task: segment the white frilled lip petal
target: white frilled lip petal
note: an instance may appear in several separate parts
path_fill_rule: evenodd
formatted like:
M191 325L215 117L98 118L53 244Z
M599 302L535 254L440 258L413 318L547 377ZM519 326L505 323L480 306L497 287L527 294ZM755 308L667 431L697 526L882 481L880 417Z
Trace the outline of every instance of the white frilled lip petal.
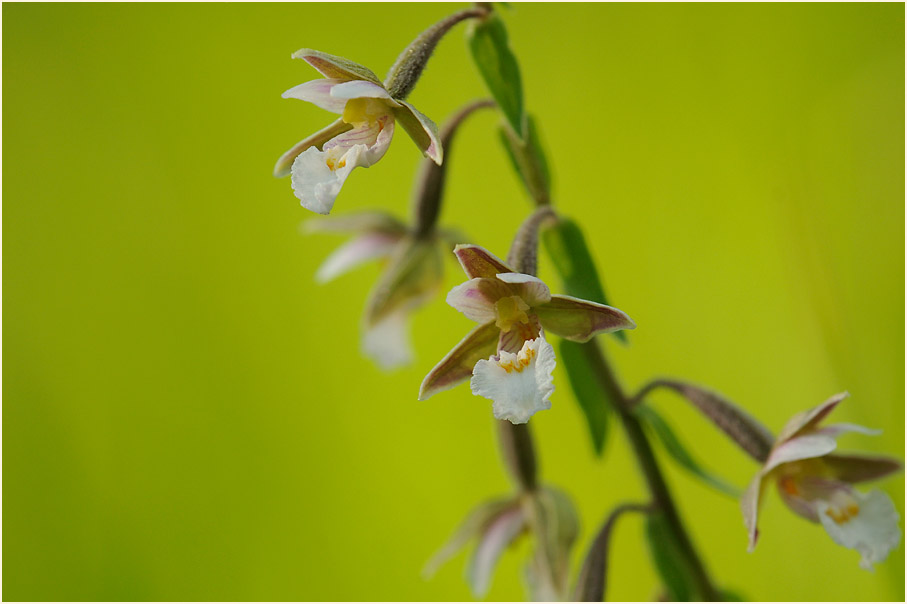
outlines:
M878 490L874 490L865 495L856 491L850 491L859 506L859 512L844 522L836 522L829 513L833 505L826 501L817 502L820 522L831 537L838 544L858 551L861 555L860 567L872 571L874 563L885 560L889 552L897 546L900 540L899 516L890 498L884 493Z
M536 277L527 274L511 272L505 272L496 274L497 279L512 286L514 293L522 298L525 303L531 307L546 303L550 301L552 297L550 290L546 284Z
M408 315L407 311L400 311L389 315L383 320L364 331L361 345L363 353L374 361L382 370L389 371L407 365L412 362L413 354L409 339Z
M316 281L323 283L331 280L365 262L389 255L399 240L399 236L381 232L369 232L353 238L338 248L326 258L316 273Z
M821 457L833 451L836 447L836 440L832 437L820 434L806 434L789 440L774 448L767 459L762 472L766 473L784 463L806 459Z
M324 144L324 151L311 146L295 158L291 171L291 183L295 194L303 207L320 214L329 214L345 180L356 167L369 167L381 159L388 148L393 135L393 120L389 116L386 121L355 129L337 136ZM332 159L336 168L332 171L327 164L328 157Z
M493 400L493 413L495 418L507 420L515 424L525 423L538 411L551 408L549 398L554 390L552 373L556 363L553 348L544 338L540 337L525 343L519 353L515 354L502 351L499 356L477 362L473 372L473 377L470 384L473 394Z
M510 295L510 291L506 285L494 279L482 278L474 278L453 288L448 294L446 300L448 304L472 320L480 323L484 323L495 320L496 316L495 309L495 303L502 297Z
M312 103L322 109L338 114L342 113L346 104L346 100L341 98L336 98L331 93L333 87L343 84L344 80L330 79L319 79L303 83L292 88L286 91L282 94L282 98L293 98Z
M400 106L381 85L362 80L353 80L334 85L330 90L330 94L333 98L344 101L359 98L369 98L382 99L391 106L396 107Z

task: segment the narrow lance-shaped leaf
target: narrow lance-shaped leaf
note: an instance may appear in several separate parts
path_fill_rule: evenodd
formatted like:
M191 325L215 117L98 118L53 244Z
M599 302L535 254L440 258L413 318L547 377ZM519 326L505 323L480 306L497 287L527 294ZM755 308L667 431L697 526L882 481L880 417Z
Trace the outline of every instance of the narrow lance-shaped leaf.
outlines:
M662 513L652 513L646 517L645 531L654 565L668 592L667 601L692 601L698 599L695 588L690 579L690 574L685 567L686 563L682 550L676 542L672 532L667 526L667 522Z
M596 373L596 368L590 361L588 356L584 351L584 347L597 345L593 342L583 343L572 342L568 340L561 340L558 347L560 359L567 372L570 385L586 419L596 454L601 455L607 435L609 411L612 405L618 403L609 399L608 392L600 388Z
M711 473L702 467L687 450L666 421L653 408L640 404L634 408L633 412L638 417L654 432L670 456L685 469L712 487L732 497L736 498L740 496L740 490Z
M566 293L574 297L608 305L604 290L598 277L598 273L582 232L577 224L569 218L559 217L557 221L546 224L542 231L542 240L555 267L562 280ZM612 333L622 342L628 341L624 331L617 331Z
M474 22L467 35L470 49L475 63L487 87L505 116L509 125L520 138L525 138L525 121L521 80L517 61L509 46L506 29L502 21L493 13L484 19Z

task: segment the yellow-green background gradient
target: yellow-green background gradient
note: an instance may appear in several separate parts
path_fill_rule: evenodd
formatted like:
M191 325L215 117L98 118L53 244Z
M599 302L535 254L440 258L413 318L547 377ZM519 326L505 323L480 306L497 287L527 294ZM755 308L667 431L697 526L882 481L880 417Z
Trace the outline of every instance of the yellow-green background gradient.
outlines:
M419 569L474 504L510 489L497 457L489 401L471 396L466 385L422 403L415 400L421 378L473 324L439 299L415 317L416 364L385 375L359 355L359 323L364 300L380 269L371 266L320 287L312 273L341 237L301 235L300 225L316 217L299 206L288 181L271 178L273 162L286 148L333 119L328 113L279 93L318 75L290 53L305 46L352 58L382 74L418 31L462 5L288 4L273 5L9 4L3 5L4 175L3 596L15 600L468 599L461 554L426 583ZM791 415L847 388L852 395L835 416L885 430L881 437L845 436L841 448L901 455L904 450L904 6L899 4L621 5L533 4L504 13L522 69L527 107L537 116L553 167L557 205L583 224L612 302L639 323L628 348L604 338L622 378L633 389L655 375L682 376L724 392L777 431ZM823 530L789 513L772 488L767 494L760 546L749 555L737 502L697 483L662 455L668 478L699 550L718 583L754 600L903 600L903 545L873 574L859 569L857 552L835 546ZM606 512L617 503L644 495L626 440L613 429L603 459L596 459L561 366L551 409L532 418L544 479L572 493L583 521L577 563ZM487 111L466 123L452 153L444 219L501 256L530 207L497 142L495 116ZM386 157L372 169L355 171L336 202L335 215L377 206L405 217L420 153L400 130ZM459 26L442 43L410 100L437 122L483 91ZM652 398L704 463L742 487L757 466L675 397ZM658 594L638 518L628 518L615 532L609 595L615 599L648 599ZM520 599L525 543L503 556L489 598ZM883 482L903 517L903 476ZM464 278L450 261L445 287ZM547 258L539 276L558 283Z

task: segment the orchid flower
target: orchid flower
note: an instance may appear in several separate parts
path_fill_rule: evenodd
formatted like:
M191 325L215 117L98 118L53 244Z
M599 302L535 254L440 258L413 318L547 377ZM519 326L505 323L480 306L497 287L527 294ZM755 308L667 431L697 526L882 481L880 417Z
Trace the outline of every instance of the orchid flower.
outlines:
M762 468L750 484L741 501L745 524L749 533L749 551L755 547L758 535L757 521L759 505L766 483L775 480L782 499L792 511L810 521L820 523L836 543L861 553L861 567L871 571L873 563L883 561L900 540L899 517L890 498L878 489L865 494L853 489L852 484L879 478L901 469L900 463L893 459L845 454L832 454L836 447L836 436L848 432L875 434L880 433L858 425L842 423L819 427L819 423L849 394L841 392L819 406L799 414L790 420L778 437Z
M409 315L433 297L441 287L442 275L441 247L451 249L453 233L444 230L417 237L402 222L387 214L378 212L364 212L356 214L307 222L309 232L353 232L351 239L328 256L316 273L316 280L323 284L370 260L385 260L387 263L381 277L371 293L363 321L362 352L385 370L391 370L411 362L413 356L408 333Z
M469 280L450 291L446 302L479 324L424 378L418 399L425 400L436 393L450 388L472 376L471 389L474 394L492 399L494 417L524 424L538 410L550 408L549 397L553 391L552 374L555 363L553 347L545 340L543 330L573 341L585 342L597 334L635 327L635 323L622 311L597 303L562 295L552 295L548 287L536 277L514 271L484 248L472 245L458 245L454 251Z
M294 98L309 102L323 109L340 115L339 119L324 129L303 140L284 154L275 165L275 176L292 175L292 187L302 206L321 214L330 213L340 189L352 170L358 167L369 167L381 159L390 145L396 120L401 124L423 153L438 164L443 160L437 125L401 98L394 98L371 70L347 59L308 49L302 49L293 54L293 58L302 58L325 77L303 83L284 92L282 98Z

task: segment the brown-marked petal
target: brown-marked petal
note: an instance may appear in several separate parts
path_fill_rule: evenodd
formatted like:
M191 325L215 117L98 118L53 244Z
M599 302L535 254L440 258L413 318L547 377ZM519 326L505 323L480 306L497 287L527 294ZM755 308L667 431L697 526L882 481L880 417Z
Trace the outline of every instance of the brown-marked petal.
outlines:
M483 277L488 278L495 278L498 274L510 272L515 272L498 258L482 247L474 245L465 244L455 246L454 252L461 266L469 278Z
M777 442L783 442L791 438L801 431L813 428L823 419L841 402L850 395L844 392L833 396L820 405L809 410L800 413L793 417L785 426L779 434L777 438Z
M278 159L274 169L274 177L283 177L289 175L293 164L296 157L306 150L312 147L320 148L327 142L337 136L352 129L353 126L338 119L327 127L304 139L295 145Z
M496 517L486 526L472 557L467 572L467 579L475 596L481 598L485 596L490 586L491 578L498 560L503 552L524 530L526 523L523 510L517 506L503 512Z
M443 158L443 150L437 125L430 119L405 101L397 100L401 107L394 107L394 113L395 117L422 152L426 156L433 160L436 164L441 165Z
M868 456L849 454L831 454L823 457L823 461L830 470L836 479L851 484L878 479L903 469L902 463L898 460L891 458L879 456Z
M548 303L536 307L532 310L537 314L543 328L557 335L573 341L586 342L596 334L614 331L621 329L633 329L636 325L624 312L612 307L563 295L554 295Z
M754 478L744 493L741 499L741 509L749 538L748 551L752 552L756 545L758 537L758 510L764 488L764 477L761 471Z
M311 49L304 48L293 53L292 58L303 59L327 78L346 80L366 80L380 85L381 81L371 70L353 61L337 56Z
M448 293L446 300L449 305L461 312L471 320L482 323L496 319L495 303L503 297L512 295L507 285L496 279L484 278L474 278L455 287Z
M419 395L419 400L426 400L438 392L449 389L470 378L476 363L482 359L486 359L495 354L499 330L493 321L476 327L459 343L430 371L421 384Z

